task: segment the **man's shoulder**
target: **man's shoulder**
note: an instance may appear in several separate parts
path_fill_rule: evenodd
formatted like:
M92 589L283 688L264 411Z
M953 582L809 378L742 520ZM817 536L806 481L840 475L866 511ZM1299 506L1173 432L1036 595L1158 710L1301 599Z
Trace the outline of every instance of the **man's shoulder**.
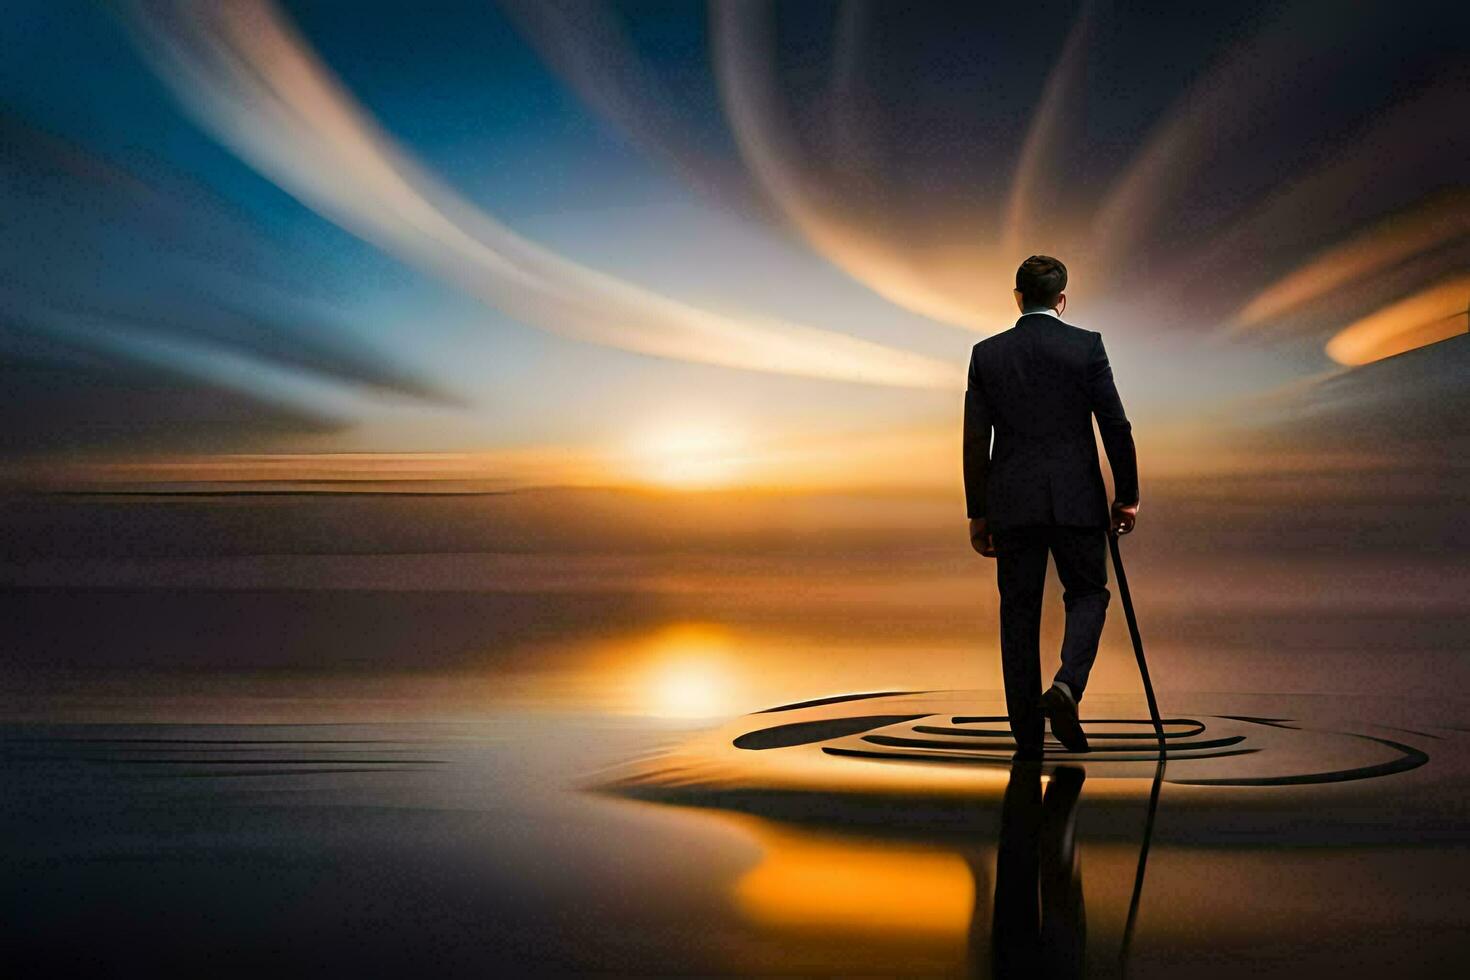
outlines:
M1013 326L983 338L972 346L972 352L988 352L1006 344L1017 334L1017 327Z
M1089 349L1100 343L1102 338L1101 332L1088 329L1057 319L1056 324L1058 328L1057 333L1072 345Z
M1053 317L1043 319L1039 333L1049 338L1060 338L1066 346L1090 348L1101 341L1101 333L1081 327ZM1005 350L1020 337L1022 328L1019 323L978 341L972 347L972 360L994 355Z
M1054 322L1060 327L1064 328L1065 332L1073 336L1093 338L1101 336L1100 332L1088 329L1063 320L1058 319Z

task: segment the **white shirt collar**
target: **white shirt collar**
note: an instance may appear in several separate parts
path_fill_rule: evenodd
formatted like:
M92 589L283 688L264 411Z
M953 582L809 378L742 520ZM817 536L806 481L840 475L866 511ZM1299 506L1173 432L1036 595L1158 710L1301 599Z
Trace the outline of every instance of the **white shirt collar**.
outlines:
M1045 308L1043 309L1029 309L1022 312L1022 316L1032 315L1040 313L1050 315L1060 320L1060 316L1054 308Z

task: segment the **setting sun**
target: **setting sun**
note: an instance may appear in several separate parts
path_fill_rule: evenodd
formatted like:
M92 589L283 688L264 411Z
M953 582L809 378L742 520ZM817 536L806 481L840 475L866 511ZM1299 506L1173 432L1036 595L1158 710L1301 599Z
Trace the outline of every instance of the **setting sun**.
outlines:
M689 490L728 487L745 469L745 458L739 437L727 426L708 422L680 421L653 427L639 434L631 441L627 465L631 476L640 481L664 487Z

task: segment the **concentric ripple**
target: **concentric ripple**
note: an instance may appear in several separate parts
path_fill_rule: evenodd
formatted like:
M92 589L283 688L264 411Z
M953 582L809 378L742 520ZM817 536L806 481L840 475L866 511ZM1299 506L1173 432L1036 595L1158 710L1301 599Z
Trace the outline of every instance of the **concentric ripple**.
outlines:
M998 777L1009 769L1016 748L1000 696L994 692L926 691L831 696L767 709L740 718L636 765L617 779L620 790L659 794L661 790L895 791L948 795L976 788L975 775L993 769ZM1164 781L1174 784L1219 787L1265 787L1352 782L1408 772L1429 762L1427 750L1409 742L1442 737L1368 723L1341 725L1290 718L1191 710L1164 717L1162 758L1167 767ZM1082 719L1092 751L1075 754L1048 736L1042 763L1085 765L1089 779L1152 780L1161 760L1160 738L1142 705L1123 698L1096 697L1085 704Z
M1363 746L1337 745L1330 757L1350 758L1353 763L1339 768L1246 775L1168 779L1173 783L1209 785L1285 785L1349 781L1411 770L1429 761L1426 752L1398 741L1359 733L1313 731L1281 721L1222 715L1164 719L1165 755L1170 764L1251 755L1282 747L1282 737L1268 733L1270 729L1357 739L1397 754L1377 761L1357 761ZM925 724L902 718L875 730L867 726L857 738L827 737L821 747L824 753L842 756L949 764L1009 764L1016 745L1008 730L970 726L1007 724L1006 716L954 716L948 725ZM1051 738L1044 745L1045 759L1082 764L1134 762L1156 763L1160 757L1157 734L1149 718L1082 718L1093 744L1089 753L1073 753ZM744 735L734 744L775 737L779 729L766 729ZM1232 728L1229 734L1205 738L1212 720L1218 728ZM1267 733L1235 731L1242 725L1270 726Z

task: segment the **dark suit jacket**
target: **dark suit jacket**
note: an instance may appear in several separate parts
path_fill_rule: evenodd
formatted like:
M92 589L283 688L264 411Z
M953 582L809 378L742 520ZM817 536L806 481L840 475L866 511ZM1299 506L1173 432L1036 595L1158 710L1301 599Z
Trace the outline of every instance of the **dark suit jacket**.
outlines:
M1138 500L1138 481L1134 443L1100 334L1076 328L1042 312L1023 315L1013 328L979 342L973 348L965 403L963 461L968 517L985 519L991 529L1030 525L1107 526L1109 511L1091 420L1095 414L1113 474L1116 499L1129 504Z

